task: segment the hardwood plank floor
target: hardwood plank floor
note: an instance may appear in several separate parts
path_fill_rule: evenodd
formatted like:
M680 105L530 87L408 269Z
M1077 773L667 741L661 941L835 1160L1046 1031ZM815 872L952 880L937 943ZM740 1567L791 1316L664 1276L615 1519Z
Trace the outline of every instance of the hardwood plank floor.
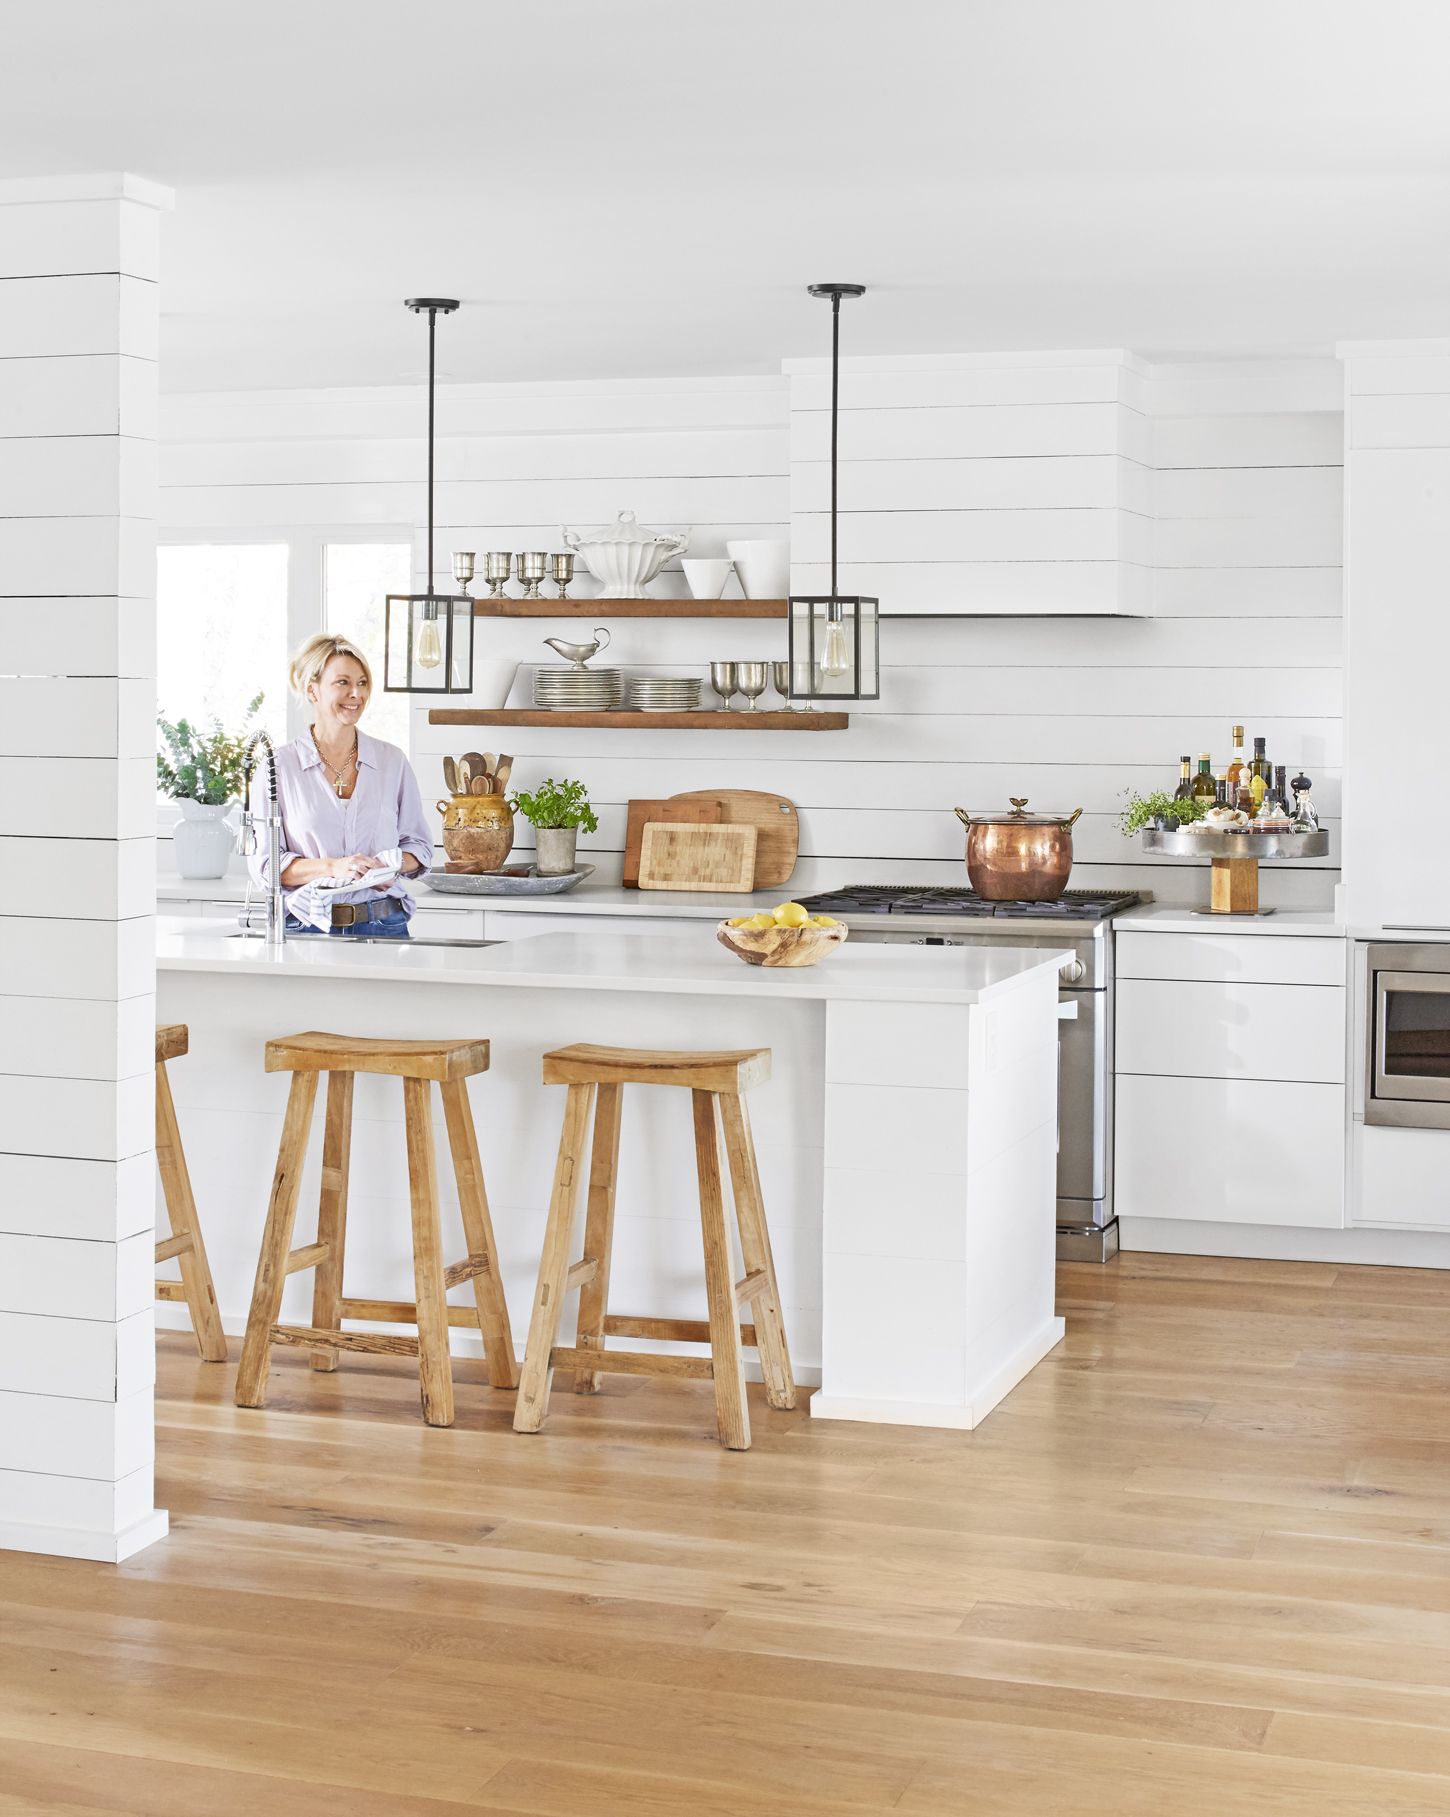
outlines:
M409 1363L347 1356L336 1375L311 1373L305 1355L277 1355L265 1412L232 1406L233 1371L199 1363L189 1337L162 1337L158 1389L158 1502L172 1511L172 1539L118 1569L0 1552L0 1817L435 1817L462 1810L505 1817L993 1817L1310 1817L1443 1817L1450 1808L1450 1273L1127 1255L1106 1268L1063 1267L1058 1280L1068 1339L973 1435L811 1421L806 1410L773 1414L752 1386L753 1450L719 1449L710 1384L610 1377L599 1398L557 1394L541 1437L512 1432L513 1395L488 1387L481 1363L458 1365L458 1425L424 1428Z

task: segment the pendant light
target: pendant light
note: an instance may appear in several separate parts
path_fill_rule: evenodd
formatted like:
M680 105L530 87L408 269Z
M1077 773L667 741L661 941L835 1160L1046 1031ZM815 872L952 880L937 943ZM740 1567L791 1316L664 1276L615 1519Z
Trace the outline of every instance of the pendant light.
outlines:
M458 310L457 299L416 298L405 301L410 312L428 315L428 432L426 589L422 594L385 595L384 691L427 694L470 693L473 683L474 603L470 595L438 593L434 585L435 342L437 316Z
M808 702L879 698L879 603L876 598L840 592L838 577L838 476L839 328L841 299L864 295L864 285L848 283L810 284L809 294L832 301L832 327L830 463L830 588L826 595L792 595L789 601L790 696Z

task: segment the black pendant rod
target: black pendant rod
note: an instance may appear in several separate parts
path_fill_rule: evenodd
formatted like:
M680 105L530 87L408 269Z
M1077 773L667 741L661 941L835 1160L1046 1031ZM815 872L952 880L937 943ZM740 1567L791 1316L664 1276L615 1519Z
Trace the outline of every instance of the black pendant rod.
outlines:
M427 567L424 593L430 604L424 609L428 616L437 615L431 605L434 592L434 509L436 320L439 313L447 314L457 310L459 304L456 299L436 298L406 299L406 306L415 313L427 312L429 328L428 373L427 526Z
M830 527L830 596L833 606L838 596L838 436L840 303L843 297L859 297L865 293L865 286L852 283L821 283L808 286L809 294L816 297L829 298L832 304L831 426L830 449L831 484Z

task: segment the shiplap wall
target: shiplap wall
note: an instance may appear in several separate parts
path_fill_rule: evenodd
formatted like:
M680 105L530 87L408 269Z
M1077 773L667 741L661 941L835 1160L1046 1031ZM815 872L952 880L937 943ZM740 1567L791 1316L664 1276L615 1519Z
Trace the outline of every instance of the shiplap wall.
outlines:
M154 584L158 214L168 193L125 177L0 185L0 862L7 877L29 881L0 895L0 1546L117 1561L165 1533L165 1516L153 1508L154 647Z
M1115 826L1123 788L1172 785L1178 753L1208 748L1221 765L1234 720L1265 734L1277 759L1307 767L1336 836L1340 753L1341 396L1334 360L1145 368L1121 355L1051 354L862 363L843 372L842 507L893 561L881 590L886 611L950 608L937 574L927 599L903 554L972 547L956 610L986 612L982 578L990 573L997 617L890 617L882 627L882 699L860 705L844 734L437 729L415 710L413 753L428 795L443 751L509 746L521 785L548 773L583 776L600 810L600 833L582 844L604 878L616 875L628 798L717 785L779 790L801 806L802 851L793 892L855 880L959 882L962 837L951 807L1004 806L1010 793L1065 811L1081 805L1074 884L1144 886L1166 900L1196 900L1206 888L1200 866L1137 862ZM822 506L820 363L804 362L783 378L441 388L439 402L438 565L445 578L452 548L559 548L559 524L594 525L629 507L648 525L694 524L694 552L721 553L729 536L785 536ZM424 506L418 391L174 397L164 404L162 520L177 529L420 523ZM632 667L699 672L713 658L785 656L783 623L614 620L610 659ZM480 620L479 656L552 661L541 639L577 631L577 621ZM1268 902L1325 905L1336 875L1334 854L1324 866L1283 867L1265 881ZM1105 568L1120 570L1101 604L1122 610L1121 573L1145 617L1018 616L1026 608L1080 614ZM958 365L954 392L980 401L935 406L942 368ZM871 417L877 433L852 444L856 417ZM684 592L674 563L654 590ZM948 436L936 457L922 437Z

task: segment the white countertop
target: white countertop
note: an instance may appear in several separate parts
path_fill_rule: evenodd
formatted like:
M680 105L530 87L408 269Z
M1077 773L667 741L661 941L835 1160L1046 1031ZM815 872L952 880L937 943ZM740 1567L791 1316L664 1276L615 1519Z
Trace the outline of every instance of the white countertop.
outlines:
M289 940L278 954L269 953L260 937L241 938L223 922L168 917L158 920L157 971L253 974L264 972L374 981L732 995L769 995L819 1000L973 1004L1003 993L1034 972L1057 969L1072 956L1056 949L1024 950L1005 944L978 948L926 948L865 943L842 947L816 968L769 969L747 965L728 952L707 930L649 938L608 931L552 934L489 946L447 947L396 941L374 944L305 936Z
M1345 938L1348 931L1331 910L1302 910L1282 909L1263 916L1237 916L1196 913L1181 906L1145 904L1124 911L1112 918L1112 925L1117 932L1131 932L1213 934Z
M434 891L421 884L412 891L421 908L520 913L570 913L595 916L654 915L713 921L772 908L790 898L788 885L753 893L720 893L626 889L618 885L592 885L585 883L568 892L535 896L457 894ZM158 903L200 901L220 903L241 902L247 879L236 873L217 880L186 880L173 873L160 873L157 884ZM254 900L261 900L261 892L253 891Z

